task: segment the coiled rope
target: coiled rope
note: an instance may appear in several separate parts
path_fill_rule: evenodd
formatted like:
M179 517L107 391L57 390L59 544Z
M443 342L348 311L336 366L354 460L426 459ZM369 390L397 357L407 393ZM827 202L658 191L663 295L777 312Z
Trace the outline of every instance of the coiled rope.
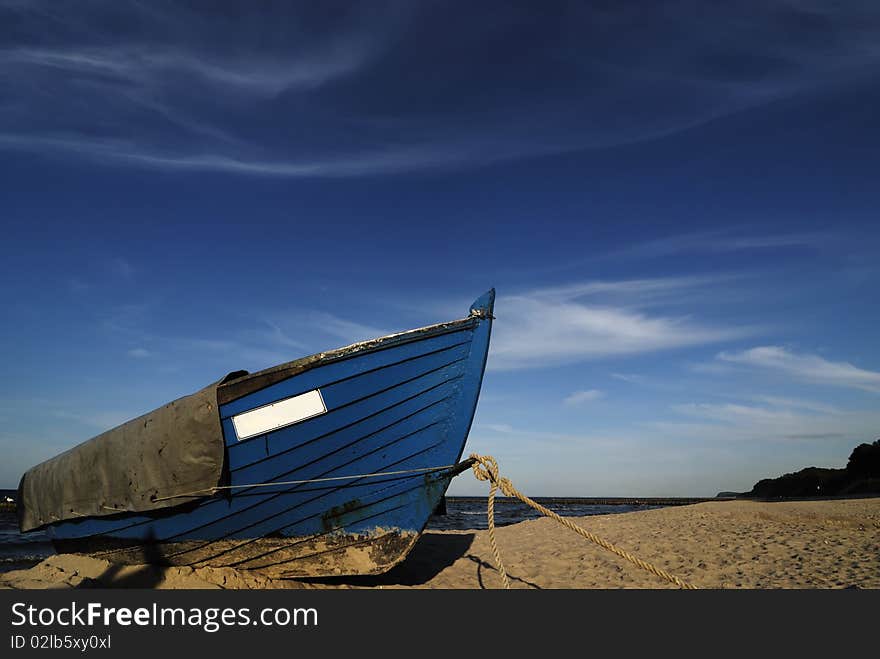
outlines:
M515 498L546 516L554 520L590 541L653 574L667 580L683 589L697 589L697 587L617 547L531 499L517 490L507 478L500 476L497 462L494 457L472 454L468 457L474 460L472 467L475 477L481 481L488 481L490 485L487 513L490 543L497 567L505 589L511 589L510 581L500 555L495 535L494 506L496 494L499 489L507 496Z

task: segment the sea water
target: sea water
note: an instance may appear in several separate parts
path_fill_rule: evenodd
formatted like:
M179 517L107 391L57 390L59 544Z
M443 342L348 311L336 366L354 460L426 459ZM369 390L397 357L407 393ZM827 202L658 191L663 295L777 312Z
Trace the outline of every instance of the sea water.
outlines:
M46 533L40 531L24 534L19 533L17 517L13 510L2 510L0 514L0 572L29 568L54 553L51 543Z
M427 528L437 530L483 530L488 528L487 513L487 499L483 497L446 497L446 514L431 516ZM634 499L629 502L624 501L612 505L601 503L591 498L538 498L537 502L562 516L571 516L575 517L621 513L663 507L659 505L648 505L639 503ZM516 499L496 498L494 510L496 526L504 526L531 519L537 519L543 515Z

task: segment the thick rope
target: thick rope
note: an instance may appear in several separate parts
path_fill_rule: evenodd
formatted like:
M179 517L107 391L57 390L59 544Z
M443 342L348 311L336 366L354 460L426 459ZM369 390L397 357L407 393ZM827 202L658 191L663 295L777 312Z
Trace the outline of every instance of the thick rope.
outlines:
M471 453L470 458L475 461L472 466L475 477L481 481L489 481L490 487L487 512L490 542L497 567L505 588L510 589L510 581L502 561L495 537L494 504L496 494L499 489L507 496L515 498L603 548L660 577L677 585L683 589L697 589L697 587L639 558L586 530L538 503L518 491L507 478L500 477L496 460L491 456L483 456Z

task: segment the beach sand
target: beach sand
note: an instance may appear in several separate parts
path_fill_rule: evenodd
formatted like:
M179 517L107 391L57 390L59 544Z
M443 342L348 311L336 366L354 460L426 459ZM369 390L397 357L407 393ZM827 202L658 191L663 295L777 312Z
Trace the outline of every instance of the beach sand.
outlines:
M574 518L574 522L643 559L701 588L880 588L880 498L784 502L722 501L620 514ZM0 588L122 587L179 588L435 588L473 589L501 587L486 531L426 531L406 561L382 576L312 580L270 579L258 573L224 568L161 568L146 566L119 566L88 557L69 555L52 556L31 569L0 574ZM539 519L497 529L498 544L514 588L661 588L676 587L597 546L551 520Z

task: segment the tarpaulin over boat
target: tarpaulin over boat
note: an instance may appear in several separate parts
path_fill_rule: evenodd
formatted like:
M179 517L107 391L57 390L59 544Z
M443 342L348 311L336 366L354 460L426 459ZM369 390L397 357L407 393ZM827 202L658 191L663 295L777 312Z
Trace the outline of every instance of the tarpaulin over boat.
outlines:
M221 484L224 461L224 442L217 405L217 382L191 395L181 398L97 436L27 471L20 482L17 506L21 531L28 531L53 522L87 516L105 516L127 511L142 512L178 505L191 499L164 499L210 488Z

